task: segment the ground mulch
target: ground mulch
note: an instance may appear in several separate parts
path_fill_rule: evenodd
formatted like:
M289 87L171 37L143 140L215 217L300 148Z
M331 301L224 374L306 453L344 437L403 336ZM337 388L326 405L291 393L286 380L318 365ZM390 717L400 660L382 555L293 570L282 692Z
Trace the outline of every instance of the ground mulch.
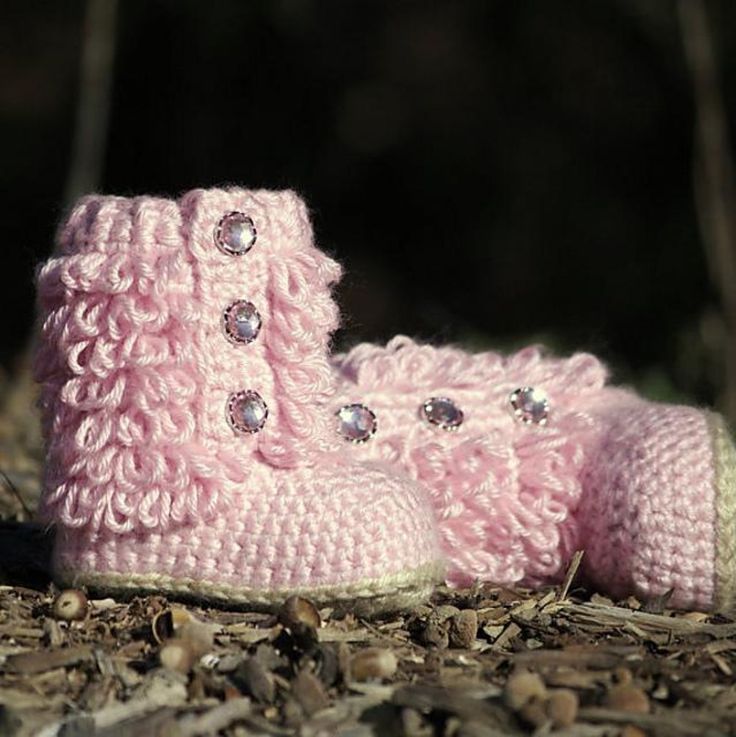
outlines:
M668 609L666 597L645 605L632 598L617 603L579 586L577 555L562 585L541 591L513 590L486 585L461 590L439 589L427 606L370 621L327 609L319 611L306 599L293 598L277 613L225 610L151 596L122 601L81 591L61 592L48 579L49 534L30 520L38 497L41 456L35 415L29 409L29 383L7 384L0 419L0 683L0 735L118 736L281 735L368 737L385 735L483 737L532 734L577 737L658 735L662 737L736 735L736 619Z

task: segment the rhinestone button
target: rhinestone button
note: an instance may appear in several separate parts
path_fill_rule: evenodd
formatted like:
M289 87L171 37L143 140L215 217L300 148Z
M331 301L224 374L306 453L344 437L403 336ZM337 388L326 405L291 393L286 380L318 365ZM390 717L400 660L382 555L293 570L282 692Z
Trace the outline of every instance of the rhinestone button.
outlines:
M248 252L255 243L257 235L253 220L242 212L230 212L221 219L216 227L214 236L217 246L225 253L231 255L242 255Z
M431 424L436 425L446 430L456 430L462 423L464 419L464 414L451 399L444 397L433 397L424 402L421 408L421 411L425 419Z
M229 305L223 314L225 331L231 341L237 343L250 343L258 337L262 322L261 316L256 308L251 302L244 300L238 300Z
M549 402L546 393L542 390L527 386L516 389L510 396L509 400L513 408L515 416L521 421L526 424L534 424L543 425L547 422L549 411Z
M377 427L376 415L367 407L358 403L343 406L335 413L338 420L337 426L337 430L340 435L347 440L354 443L361 443L365 442L375 434Z
M248 390L233 394L229 397L227 406L228 412L228 419L232 427L237 433L250 434L257 432L263 427L268 416L268 407L260 395L254 391Z

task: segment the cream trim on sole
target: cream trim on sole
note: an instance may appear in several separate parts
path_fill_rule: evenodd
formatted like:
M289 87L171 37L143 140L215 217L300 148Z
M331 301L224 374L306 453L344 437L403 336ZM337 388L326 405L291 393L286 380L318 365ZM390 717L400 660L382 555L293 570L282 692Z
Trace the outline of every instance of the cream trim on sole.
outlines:
M178 598L215 603L222 605L271 610L278 607L288 597L295 594L308 598L320 606L332 606L339 610L349 610L361 616L373 616L386 612L410 608L427 600L436 585L444 580L445 566L441 561L421 566L415 569L342 586L305 587L279 590L261 590L215 583L189 578L176 578L165 574L101 573L57 568L55 578L59 584L68 587L87 587L100 593L121 595L162 594Z
M708 418L713 440L716 480L716 533L714 610L724 612L733 612L736 607L736 451L730 431L721 417L711 413Z

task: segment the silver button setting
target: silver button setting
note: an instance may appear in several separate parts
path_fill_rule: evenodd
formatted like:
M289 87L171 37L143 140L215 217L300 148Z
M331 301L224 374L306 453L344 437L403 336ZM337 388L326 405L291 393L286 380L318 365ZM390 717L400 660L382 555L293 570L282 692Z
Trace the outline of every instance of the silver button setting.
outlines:
M464 413L455 403L452 399L445 397L432 397L424 402L421 408L421 413L425 420L431 424L448 431L456 431L464 421Z
M357 444L367 442L377 431L377 421L375 413L363 404L354 403L343 406L336 412L337 424L337 432L347 441Z
M227 402L227 414L229 423L235 432L239 434L252 434L261 430L265 424L268 414L268 407L258 392L250 390L245 390L230 395Z
M550 408L548 398L545 392L541 389L528 386L524 386L515 390L510 394L509 399L511 405L515 416L524 424L534 424L544 426L547 422Z
M220 250L229 255L240 256L248 252L256 242L257 234L254 222L250 217L241 212L233 211L223 216L215 228L214 239L216 244Z

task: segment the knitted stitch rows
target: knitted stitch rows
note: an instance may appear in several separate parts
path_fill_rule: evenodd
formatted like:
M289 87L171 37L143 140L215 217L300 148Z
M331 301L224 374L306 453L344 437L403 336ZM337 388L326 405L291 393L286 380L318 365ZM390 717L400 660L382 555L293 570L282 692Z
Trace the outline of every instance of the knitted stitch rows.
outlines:
M341 457L326 407L336 385L327 357L328 340L338 321L329 286L340 276L339 266L315 247L305 206L292 192L232 190L194 190L178 200L89 196L78 204L59 233L57 253L37 274L42 333L34 370L42 386L42 410L47 459L41 515L59 528L55 560L60 576L82 581L109 574L111 581L134 575L199 582L282 599L292 589L349 590L354 584L367 591L372 581L402 580L404 588L416 570L415 591L421 596L439 572L436 530L425 494L411 482ZM227 416L228 397L241 390L256 391L265 401L270 412L262 431L246 436L234 433ZM233 211L246 213L256 225L257 241L248 253L234 257L217 248L213 236L222 217ZM263 319L259 336L249 345L232 344L223 333L223 311L239 298L253 302Z
M606 368L592 356L579 353L567 359L550 358L534 346L506 357L492 352L469 354L452 347L435 348L398 336L385 347L363 344L334 360L342 382L334 407L361 401L376 413L378 430L370 440L353 448L356 457L386 459L429 487L453 583L464 584L475 578L507 584L522 582L534 585L560 579L575 548L586 550L584 566L589 578L606 592L650 597L671 591L670 603L681 607L726 608L733 606L736 551L736 453L721 419L696 409L646 402L630 391L606 386ZM546 425L523 424L513 414L508 395L524 385L543 389L549 397L549 417ZM430 397L448 397L464 412L464 420L455 433L428 424L421 416L421 407Z
M669 601L674 606L708 608L722 606L717 577L718 537L716 510L721 499L733 498L734 489L721 484L716 472L717 466L727 455L715 454L714 428L709 414L694 408L646 402L631 393L609 388L590 409L601 418L603 430L586 466L583 481L586 490L576 514L579 524L581 543L586 552L586 570L593 581L616 597L636 593L648 598L672 592Z
M592 356L580 353L567 360L544 359L540 350L533 346L508 357L492 352L470 354L455 348L421 345L400 335L383 348L365 343L334 359L342 377L338 403L365 402L378 416L378 434L368 442L354 448L360 458L380 458L397 465L428 486L440 523L440 532L450 564L449 579L456 584L466 584L477 578L503 583L542 583L556 576L577 545L576 525L571 513L583 495L580 477L585 456L584 447L592 441L595 419L577 408L579 396L599 392L606 379L605 368ZM543 429L518 423L509 410L508 398L511 392L524 385L544 386L555 409L554 421ZM466 414L459 432L446 432L419 419L419 408L429 397L449 396Z

